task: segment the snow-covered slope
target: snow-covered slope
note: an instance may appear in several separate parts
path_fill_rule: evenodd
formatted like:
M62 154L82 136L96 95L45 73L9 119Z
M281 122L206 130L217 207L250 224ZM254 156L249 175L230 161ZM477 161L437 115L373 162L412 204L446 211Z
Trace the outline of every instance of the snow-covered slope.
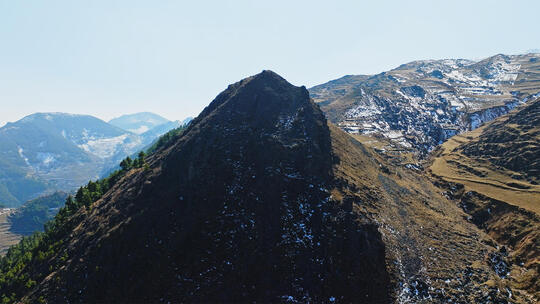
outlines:
M348 76L314 87L309 90L312 97L321 107L329 119L350 133L378 134L391 139L405 147L412 147L422 153L428 152L436 145L458 133L478 127L482 123L504 114L540 92L540 53L513 56L497 55L477 62L463 59L429 60L410 62L390 71L371 76Z

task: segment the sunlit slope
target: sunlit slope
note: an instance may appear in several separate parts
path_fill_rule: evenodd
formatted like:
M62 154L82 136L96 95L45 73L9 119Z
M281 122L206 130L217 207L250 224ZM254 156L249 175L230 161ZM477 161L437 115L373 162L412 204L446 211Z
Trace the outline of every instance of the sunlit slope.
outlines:
M540 214L540 199L539 170L540 149L539 142L540 137L539 114L540 100L537 99L507 116L502 117L474 131L455 136L442 145L435 158L431 167L432 172L446 180L463 184L466 188L490 197Z

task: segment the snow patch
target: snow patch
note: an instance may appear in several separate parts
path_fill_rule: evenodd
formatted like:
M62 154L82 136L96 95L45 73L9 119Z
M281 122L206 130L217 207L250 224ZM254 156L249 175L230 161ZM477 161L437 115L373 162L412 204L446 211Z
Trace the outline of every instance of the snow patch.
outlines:
M50 153L42 152L38 152L37 155L38 160L43 164L43 165L48 166L53 163L56 159L55 160L54 154Z
M121 147L125 147L127 151L131 150L137 146L141 143L140 139L128 143L129 134L124 134L119 136L110 138L104 138L88 140L86 143L78 145L81 149L102 158L107 158L111 157L117 153Z
M136 134L141 134L146 132L151 129L148 126L144 125L136 129L128 129L128 131L129 131Z
M28 166L30 166L29 160L28 159L23 153L24 151L22 147L18 146L17 145L18 149L18 153L21 158L23 158L23 159Z

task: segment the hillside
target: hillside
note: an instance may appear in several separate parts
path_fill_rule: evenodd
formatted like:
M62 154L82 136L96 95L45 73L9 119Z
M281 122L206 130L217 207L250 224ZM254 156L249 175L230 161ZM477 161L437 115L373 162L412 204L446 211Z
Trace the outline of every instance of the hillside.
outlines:
M520 271L520 265L507 265L505 256L490 237L466 219L467 215L418 171L393 166L367 147L327 121L304 87L295 87L273 72L264 71L227 87L173 142L159 148L143 162L147 165L125 171L111 180L90 185L79 195L99 193L98 188L109 189L93 203L69 202L43 236L27 239L0 260L0 290L6 301L20 299L25 303L88 302L140 303L167 302L313 302L417 303L422 301L534 303L528 293L513 284L514 276L505 274L508 269Z
M433 173L440 176L449 181L462 183L472 190L531 211L540 214L540 187L539 183L540 161L540 99L536 99L519 108L516 112L499 118L488 124L471 132L453 137L441 146L431 167Z
M178 128L182 126L182 123L179 121L171 121L164 123L154 127L151 129L139 135L143 138L143 139L145 146L149 145L150 144L157 139L171 130Z
M3 256L11 246L17 244L23 236L32 234L37 231L43 231L45 223L54 218L59 208L63 206L67 197L67 193L59 192L52 193L54 194L45 195L27 202L18 208L7 208L0 210L0 256Z
M59 113L38 113L26 117L14 123L9 123L0 129L0 152L3 156L0 162L1 187L5 189L0 201L9 206L16 206L48 190L55 189L69 189L77 187L91 178L96 178L103 169L107 160L113 158L118 154L123 154L123 144L134 146L138 144L129 134L94 117Z
M0 256L5 255L9 248L14 245L18 244L23 236L20 234L14 233L10 230L11 224L8 217L16 211L13 209L2 209L0 212Z
M370 76L348 76L311 88L309 92L331 121L349 133L375 134L383 136L407 149L412 148L424 156L437 145L454 135L476 128L483 123L505 114L518 105L540 93L540 54L527 54L525 55L497 55L477 62L463 59L431 60L416 61L402 65L390 71Z
M151 143L158 137L177 125L169 123L159 125L155 131L151 130L141 135L134 134L109 124L97 118L91 116L60 113L35 113L13 123L9 123L0 129L0 198L0 204L11 207L19 206L26 201L56 190L72 190L92 179L96 179L111 168L119 163L121 159L138 151Z
M61 207L63 207L68 194L64 192L55 192L55 193L34 199L27 202L10 214L8 218L10 225L9 229L12 233L22 235L29 235L36 231L40 231L44 230L44 224L53 218Z
M518 275L517 281L539 296L540 284L539 276L540 272L540 189L538 182L540 161L540 98L529 102L507 115L501 117L473 131L453 137L435 151L429 170L438 178L442 180L449 193L470 216L472 221L487 232L496 240L512 249L509 255L514 262L525 264L528 270Z

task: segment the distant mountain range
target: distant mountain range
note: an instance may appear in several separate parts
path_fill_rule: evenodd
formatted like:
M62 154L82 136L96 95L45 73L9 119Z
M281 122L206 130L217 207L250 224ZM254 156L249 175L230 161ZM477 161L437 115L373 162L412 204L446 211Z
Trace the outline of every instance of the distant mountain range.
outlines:
M111 119L109 122L110 124L131 132L137 134L142 134L154 128L154 127L170 122L165 118L156 114L148 112L142 112L133 114L123 115L117 118Z
M390 71L374 75L350 75L309 89L311 97L317 102L330 120L348 132L374 135L388 138L401 148L411 148L424 155L436 146L452 136L477 127L485 122L507 113L519 104L540 95L540 54L530 54L522 55L497 55L477 62L463 59L429 60L416 61L402 65Z
M6 206L17 206L44 193L56 190L71 190L85 183L89 180L98 178L112 167L117 165L121 159L147 146L164 133L181 125L179 121L172 122L153 113L141 113L123 116L108 123L92 116L61 113L35 113L16 122L7 124L0 129L0 204ZM146 132L136 133L129 130L142 131L144 128Z

